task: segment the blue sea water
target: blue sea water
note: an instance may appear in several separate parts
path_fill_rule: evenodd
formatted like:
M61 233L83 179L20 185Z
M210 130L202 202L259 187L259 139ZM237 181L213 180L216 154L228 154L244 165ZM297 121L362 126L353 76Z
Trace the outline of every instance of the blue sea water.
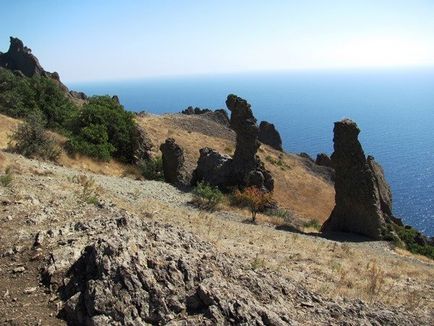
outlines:
M227 94L234 93L248 100L258 120L266 120L275 124L282 135L285 150L291 152L306 152L315 157L318 152L333 153L333 123L345 117L350 118L357 122L361 130L360 139L366 154L373 155L383 167L393 193L394 212L408 224L412 225L430 236L434 236L434 68L414 69L352 70L330 71L302 71L275 73L253 73L207 76L160 78L125 81L69 84L70 88L83 91L89 95L115 94L119 96L122 104L129 110L157 113L179 112L190 105L205 108L223 108Z

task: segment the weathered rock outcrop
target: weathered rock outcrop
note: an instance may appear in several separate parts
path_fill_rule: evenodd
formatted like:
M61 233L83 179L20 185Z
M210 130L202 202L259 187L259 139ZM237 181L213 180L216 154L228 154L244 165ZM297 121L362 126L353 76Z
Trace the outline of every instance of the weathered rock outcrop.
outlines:
M147 160L151 158L151 153L154 146L145 129L137 125L136 126L136 134L134 146L133 150L134 152L134 163L138 163L143 160Z
M10 46L7 52L5 53L0 52L0 67L2 67L13 71L18 75L27 76L25 77L41 76L51 78L65 93L68 96L82 100L84 93L74 92L69 92L68 88L61 82L59 74L56 72L49 72L43 69L36 56L33 55L31 49L25 46L21 40L14 37L10 37Z
M10 70L17 70L22 72L25 76L30 77L37 75L46 75L45 71L40 64L37 58L31 53L31 49L25 47L22 41L18 38L10 37L10 46L8 52L4 53L0 53L0 66Z
M183 149L177 144L173 138L168 138L164 143L160 145L160 150L162 153L163 166L164 176L165 181L169 183L177 186L181 186L186 184L186 180L184 168L184 162L185 162Z
M283 151L282 142L282 140L280 134L275 127L274 124L270 123L266 121L261 121L260 125L259 126L259 131L258 138L261 143L268 145L277 150L282 151Z
M201 115L201 116L213 121L221 124L225 126L229 126L229 118L227 113L226 110L222 109L213 110L209 109L194 108L190 105L188 108L180 112L183 114L188 115Z
M315 162L317 165L324 166L331 168L333 168L331 159L330 158L327 154L323 153L321 153L317 155Z
M272 191L274 188L274 181L269 171L265 169L264 165L257 156L256 153L260 145L258 138L259 129L256 124L256 120L247 101L234 95L229 95L226 101L226 105L231 112L230 126L236 133L236 147L234 155L232 159L218 153L207 148L200 150L200 156L196 170L193 173L192 183L194 184L199 181L204 180L209 183L224 189L235 186L243 187L250 186L255 186L267 191Z
M397 308L386 309L380 304L370 307L360 301L334 301L308 291L302 285L268 269L252 270L251 266L230 255L222 254L211 244L176 226L148 221L122 211L109 213L103 218L87 219L85 223L76 222L64 228L70 233L61 234L61 239L71 239L71 246L58 246L55 251L51 252L43 269L43 282L60 295L60 315L70 325L203 325L284 325L346 323L352 325L385 323L393 325L414 323L417 318ZM84 241L89 236L92 240Z
M392 202L390 189L384 177L383 171L379 165L372 157L366 158L358 137L360 130L353 121L346 119L335 123L334 132L334 152L331 158L336 173L335 178L335 206L329 218L322 227L323 232L337 231L352 232L364 235L376 240L396 238L389 223L393 223L392 214Z

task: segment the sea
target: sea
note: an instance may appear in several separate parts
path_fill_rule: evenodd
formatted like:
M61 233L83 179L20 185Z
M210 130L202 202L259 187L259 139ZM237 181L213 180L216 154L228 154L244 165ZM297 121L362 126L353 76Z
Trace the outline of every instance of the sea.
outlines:
M339 70L314 70L206 75L149 78L137 80L124 80L101 82L71 83L67 85L72 89L83 91L89 95L118 95L125 108L132 111L144 111L157 114L179 112L189 106L215 109L224 108L227 95L232 93L244 98L249 102L258 121L264 120L274 123L281 134L285 151L296 153L305 152L315 158L317 154L323 152L330 155L333 151L333 123L347 117L356 121L361 131L359 138L366 154L372 155L383 167L393 194L393 207L395 215L429 236L434 236L434 67L422 68Z

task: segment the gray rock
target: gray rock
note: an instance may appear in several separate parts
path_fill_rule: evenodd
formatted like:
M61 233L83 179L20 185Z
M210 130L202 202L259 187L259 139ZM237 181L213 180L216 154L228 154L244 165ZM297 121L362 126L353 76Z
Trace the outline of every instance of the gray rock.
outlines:
M183 186L187 184L186 177L186 173L184 167L184 162L185 162L183 150L175 141L173 138L168 138L164 143L160 145L160 150L162 153L163 166L164 176L165 181L171 184L178 186Z
M258 138L261 143L268 145L275 149L279 151L283 151L282 142L282 140L280 134L275 127L274 124L270 123L266 121L261 121L260 125L259 126L259 131Z
M322 226L322 232L340 231L358 233L377 240L390 239L396 237L388 224L393 222L392 217L392 206L390 189L385 179L382 168L370 157L366 158L358 137L360 131L355 122L347 119L335 123L334 132L334 152L331 158L335 171L335 206L329 218Z

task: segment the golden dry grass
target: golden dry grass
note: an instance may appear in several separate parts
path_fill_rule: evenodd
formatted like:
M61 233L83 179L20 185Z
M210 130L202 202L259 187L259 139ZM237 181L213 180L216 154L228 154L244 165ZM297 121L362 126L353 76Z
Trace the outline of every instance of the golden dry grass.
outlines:
M288 209L296 216L307 219L314 218L321 222L328 218L334 206L334 187L305 168L297 156L289 154L284 154L262 144L258 154L265 164L266 168L270 170L275 180L275 190L273 196L280 207ZM166 138L171 137L184 149L187 170L193 170L199 157L199 148L210 147L222 153L232 154L236 143L225 138L213 137L197 132L184 130L173 123L177 116L167 115L158 116L152 115L137 117L138 123L147 130L149 136L156 147L154 151L156 155L160 155L158 148L160 144L164 142ZM281 154L283 165L279 166L271 163L265 158L269 157L277 161Z

